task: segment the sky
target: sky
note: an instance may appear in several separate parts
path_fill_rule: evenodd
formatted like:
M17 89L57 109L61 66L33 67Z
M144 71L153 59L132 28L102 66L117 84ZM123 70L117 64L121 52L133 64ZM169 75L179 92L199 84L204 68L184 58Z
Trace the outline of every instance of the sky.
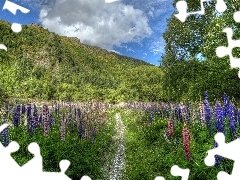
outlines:
M31 10L26 15L20 11L17 11L16 16L7 10L3 10L0 14L0 19L8 21L11 23L29 24L36 23L47 29L60 35L79 38L82 43L95 46L127 56L143 60L154 65L160 65L159 61L164 53L164 48L165 42L162 36L167 27L167 19L170 18L174 11L173 2L172 0L120 0L110 3L106 3L105 0L12 0L10 1ZM6 0L2 0L0 3L0 7L3 7Z

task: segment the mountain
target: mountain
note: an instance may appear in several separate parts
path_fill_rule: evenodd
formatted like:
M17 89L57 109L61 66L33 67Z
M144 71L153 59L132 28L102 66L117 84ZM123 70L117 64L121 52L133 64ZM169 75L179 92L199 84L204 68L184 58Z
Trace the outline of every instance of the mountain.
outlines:
M81 43L79 39L61 36L47 30L37 24L23 25L21 33L14 33L11 29L11 24L1 20L0 25L1 36L0 39L2 44L6 45L9 51L0 50L0 96L16 98L32 98L44 100L86 101L90 100L94 100L110 102L125 101L134 101L154 99L159 99L159 92L161 89L160 83L162 72L160 68L143 61L120 55L116 53L105 50L95 46L91 46Z

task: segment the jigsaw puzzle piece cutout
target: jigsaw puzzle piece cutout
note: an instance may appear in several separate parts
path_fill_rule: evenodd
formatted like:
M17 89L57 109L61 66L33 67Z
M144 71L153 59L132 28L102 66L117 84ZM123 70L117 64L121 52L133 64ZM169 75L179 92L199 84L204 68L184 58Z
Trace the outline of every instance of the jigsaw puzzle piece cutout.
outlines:
M227 9L226 2L225 4L224 0L217 0L216 7L215 7L218 12L222 13Z
M1 158L0 165L1 175L4 174L12 174L12 172L19 172L21 167L19 165L16 161L12 158L11 153L13 153L19 150L19 146L20 147L18 143L14 141L11 141L7 147L5 147L3 146L1 142L0 145L0 160Z
M90 180L92 179L88 176L84 175L81 179L82 180Z
M176 7L178 11L178 12L179 13L174 16L177 17L181 22L185 22L187 17L190 15L197 14L201 14L202 16L205 12L203 4L203 2L208 1L206 0L201 0L200 2L201 6L201 10L199 11L193 12L189 12L188 14L187 9L188 9L187 2L183 0L180 0L182 1L178 1L176 4Z
M13 14L16 15L17 10L21 11L22 13L26 13L25 14L30 12L30 10L14 3L8 0L6 0L4 6L3 5L3 10L7 9L9 11Z
M65 173L67 169L68 169L70 165L70 161L66 160L61 160L59 164L60 168L60 172L42 172L42 176L41 179L45 178L43 179L47 180L55 179L62 180L71 180Z
M35 142L33 142L29 144L28 149L29 152L34 155L34 157L21 167L21 169L24 173L24 171L27 172L31 171L33 173L39 173L43 172L43 162L42 157L40 152L40 148L38 144Z
M200 11L193 12L189 12L188 14L187 9L188 9L187 2L183 0L176 2L176 7L178 11L178 12L179 13L174 16L177 17L181 22L185 22L187 17L190 15L197 14L203 15L205 12L204 5L203 7L203 2L205 2L208 0L202 0L200 1L201 9ZM226 4L225 4L224 0L217 0L216 9L219 12L224 12L227 8Z
M2 49L6 51L7 51L7 47L3 44L0 44L0 49Z
M226 28L222 31L225 32L227 34L228 46L228 47L221 46L216 49L216 52L217 56L221 58L227 55L229 56L230 60L230 66L233 68L239 68L240 66L240 58L234 58L232 52L233 48L240 47L240 40L233 40L232 38L233 34L233 30L230 28ZM240 70L238 73L239 79L240 77Z
M240 23L240 11L238 11L234 13L234 21L238 23Z
M5 123L1 125L0 128L0 132L1 132L9 126L7 123Z
M4 6L3 5L3 10L7 9L9 11L13 14L16 15L17 10L21 11L22 13L26 13L25 14L30 12L30 10L14 3L10 1L6 0ZM14 30L12 31L17 33L21 32L22 28L21 24L15 23L14 22L11 26L11 29Z
M223 133L217 133L214 138L217 143L218 143L218 147L214 148L215 149L208 150L208 154L204 161L207 166L213 166L215 163L215 155L218 155L234 161L234 163L231 175L226 174L228 173L222 172L218 172L221 173L217 176L221 179L226 179L226 177L228 177L227 179L239 179L240 175L240 170L239 172L240 166L240 155L238 151L239 151L240 147L240 139L238 139L234 140L229 143L225 143L225 137Z
M165 180L165 178L161 176L157 176L154 180Z
M182 178L182 180L188 180L189 175L190 171L189 169L183 169L176 165L175 165L171 167L171 171L170 171L173 176L181 176ZM165 178L161 176L157 176L154 180L165 180Z
M183 169L176 165L172 166L171 170L171 174L174 176L181 176L182 178L182 180L188 180L189 175L190 171L189 169Z

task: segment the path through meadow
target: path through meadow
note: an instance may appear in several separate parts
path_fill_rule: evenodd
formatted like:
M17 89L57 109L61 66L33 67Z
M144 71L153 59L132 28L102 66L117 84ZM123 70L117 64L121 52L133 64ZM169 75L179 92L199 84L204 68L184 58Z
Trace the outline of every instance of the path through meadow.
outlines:
M111 158L112 160L106 165L104 166L106 172L108 168L108 171L106 175L107 176L106 178L110 180L119 180L125 167L125 136L124 138L125 127L123 121L122 121L120 113L116 113L115 118L116 123L115 126L115 134L113 137L113 146L116 147L116 151L113 158Z

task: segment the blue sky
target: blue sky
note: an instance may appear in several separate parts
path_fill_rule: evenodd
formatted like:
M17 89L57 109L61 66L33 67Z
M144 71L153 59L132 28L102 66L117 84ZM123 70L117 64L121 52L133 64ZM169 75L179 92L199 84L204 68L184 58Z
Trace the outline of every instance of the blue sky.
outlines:
M123 55L140 59L155 65L159 65L160 56L164 53L164 47L165 43L162 34L166 30L167 20L171 16L174 11L172 4L172 0L122 0L111 3L107 3L103 0L20 0L10 0L13 2L24 7L29 9L30 13L24 14L19 11L18 10L16 16L7 10L3 10L0 14L0 19L6 20L12 23L14 22L22 24L26 24L37 23L51 31L61 35L76 37L80 39L82 43L101 47L110 51L114 51ZM0 7L3 7L5 0L0 2Z

